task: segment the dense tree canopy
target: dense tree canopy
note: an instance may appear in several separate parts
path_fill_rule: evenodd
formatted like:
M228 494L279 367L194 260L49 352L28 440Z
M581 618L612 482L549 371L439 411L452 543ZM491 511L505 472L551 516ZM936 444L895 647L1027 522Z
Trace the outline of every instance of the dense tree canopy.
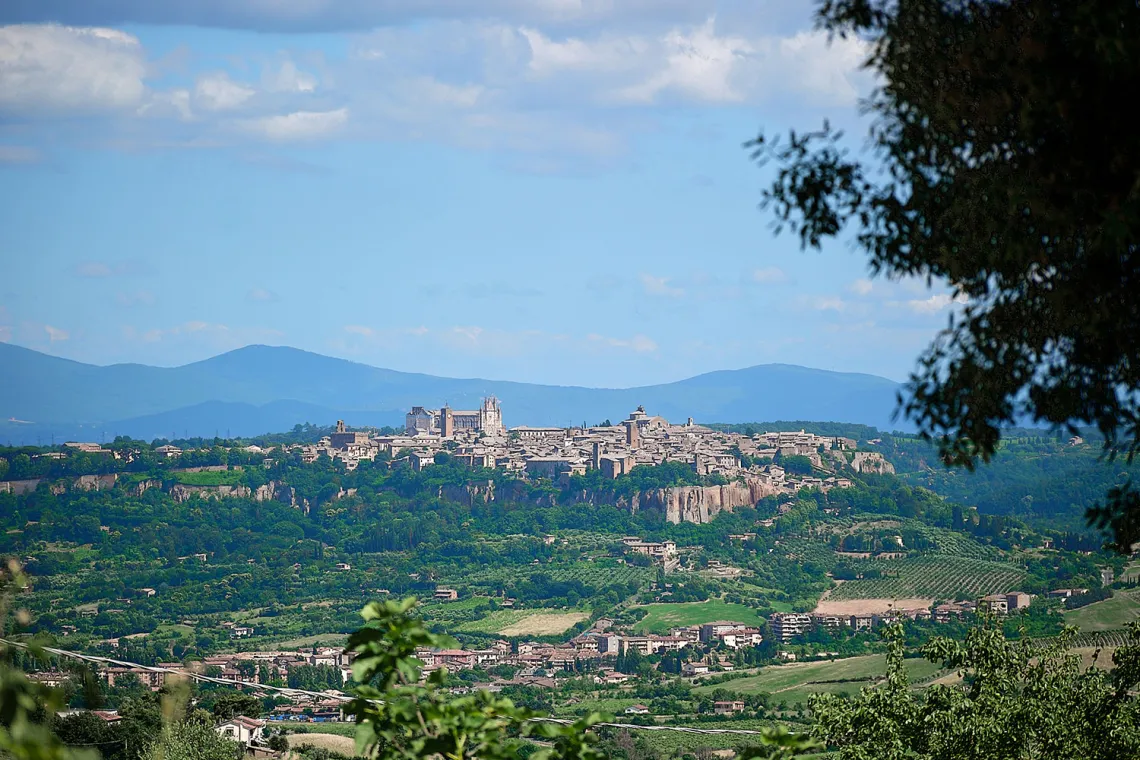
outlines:
M867 688L855 699L847 700L830 693L816 696L810 701L816 717L816 733L845 760L1029 758L1079 758L1111 760L1134 757L1140 752L1140 708L1134 695L1140 673L1140 629L1134 625L1129 643L1099 657L1113 662L1116 670L1083 669L1080 655L1068 651L1068 635L1037 645L1030 640L1008 641L994 619L972 628L963 641L936 638L921 649L926 658L958 669L959 678L915 692L903 667L902 629L887 631L891 642L885 683L880 688Z
M993 455L1002 428L1026 419L1063 428L1091 423L1103 433L1107 454L1133 456L1140 448L1140 288L1140 135L1121 100L1140 90L1140 6L1130 0L1009 0L826 0L818 6L817 23L833 35L859 37L870 44L866 66L878 75L879 86L863 105L874 118L870 156L850 157L832 127L775 141L762 136L753 143L758 158L774 160L779 170L763 198L778 224L798 234L804 247L817 247L851 227L874 272L889 277L917 277L949 285L960 309L921 359L906 388L903 409L925 435L938 442L944 461L970 466ZM1140 496L1128 485L1110 490L1109 506L1089 515L1101 525L1113 528L1119 547L1140 539Z

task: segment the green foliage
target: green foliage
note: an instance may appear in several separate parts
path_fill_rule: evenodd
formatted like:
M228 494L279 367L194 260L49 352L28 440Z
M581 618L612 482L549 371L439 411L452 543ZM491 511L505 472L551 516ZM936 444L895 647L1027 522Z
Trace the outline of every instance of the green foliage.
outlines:
M192 721L183 721L168 725L163 729L161 737L148 747L142 756L142 760L238 760L242 755L241 747L238 743L220 735L210 724Z
M777 456L776 463L778 464L789 473L796 475L811 475L813 471L813 466L810 458L806 456L798 455Z
M1140 90L1140 8L1130 0L1105 0L1095 3L1043 0L995 3L988 0L826 0L820 3L816 22L829 33L868 42L867 64L881 83L864 105L870 114L872 155L865 160L849 157L834 129L792 135L783 144L761 136L754 144L758 158L773 159L779 167L763 203L810 248L852 227L876 274L944 281L961 301L958 312L921 359L906 388L905 414L938 446L945 462L969 466L993 456L1003 428L1028 419L1058 427L1097 426L1109 454L1140 452L1140 316L1134 295L1140 288L1140 198L1136 184L1140 163L1140 144L1133 121L1115 103L1121 93ZM1099 526L1112 529L1121 549L1140 538L1140 494L1129 485L1110 490L1108 504L1089 513Z
M917 438L897 436L885 437L880 448L906 482L924 486L957 503L977 507L980 512L992 515L1014 516L1033 525L1075 530L1082 529L1086 512L1110 489L1128 477L1131 469L1121 460L1108 464L1101 462L1099 448L1088 444L1070 446L1063 440L1042 435L1013 438L1007 433L987 466L974 469L940 467L936 448Z
M706 427L715 430L753 436L768 432L797 432L801 431L827 437L844 437L853 439L857 442L873 440L880 438L880 431L872 426L852 423L798 420L800 421L785 421L745 423L701 423Z
M256 718L261 714L262 710L261 700L252 695L239 692L229 692L218 695L210 708L212 714L218 721L226 721L240 715Z
M98 756L93 751L69 749L51 730L49 717L62 706L61 693L28 680L22 671L12 665L16 650L5 642L0 642L0 757L22 760L93 760ZM9 637L21 617L26 621L26 613L17 612L17 621L10 620L9 615L14 592L26 589L28 580L18 562L11 560L0 571L0 636ZM42 655L42 650L34 644L29 644L32 655Z
M455 646L449 638L431 633L411 613L416 600L408 599L401 601L371 602L361 613L367 624L350 637L347 650L356 653L352 672L357 683L356 697L346 708L346 713L354 715L358 726L356 741L358 752L372 758L477 758L489 760L518 757L520 736L535 731L554 745L540 752L542 760L601 760L601 755L590 746L597 740L586 730L601 719L598 715L583 719L571 726L530 720L531 712L481 690L469 696L454 698L443 688L446 678L446 669L435 670L421 684L422 664L415 656L417 648Z
M664 633L672 627L695 625L721 620L728 620L751 625L759 625L763 623L754 609L738 604L731 604L718 600L710 600L706 602L650 604L644 607L648 614L637 624L637 630L645 632Z
M925 658L960 670L965 678L959 684L937 684L920 692L912 691L903 662L902 629L896 625L887 630L888 652L886 683L876 689L864 689L856 699L843 699L829 694L811 698L816 734L844 760L944 760L1021 757L1102 759L1133 757L1140 751L1140 711L1133 691L1140 682L1140 626L1133 629L1131 642L1114 653L1115 671L1083 670L1079 656L1068 653L1069 634L1043 645L1027 639L1008 641L994 619L986 619L960 642L937 637L922 648Z

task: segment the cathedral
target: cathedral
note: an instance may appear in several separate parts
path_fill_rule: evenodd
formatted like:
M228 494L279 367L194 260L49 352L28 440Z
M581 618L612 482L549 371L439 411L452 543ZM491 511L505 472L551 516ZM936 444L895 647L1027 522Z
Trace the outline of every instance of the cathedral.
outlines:
M505 433L500 404L497 398L490 396L483 399L479 410L453 410L447 405L438 410L415 406L406 416L406 433L410 435L425 434L450 438L460 431L480 432L493 436Z

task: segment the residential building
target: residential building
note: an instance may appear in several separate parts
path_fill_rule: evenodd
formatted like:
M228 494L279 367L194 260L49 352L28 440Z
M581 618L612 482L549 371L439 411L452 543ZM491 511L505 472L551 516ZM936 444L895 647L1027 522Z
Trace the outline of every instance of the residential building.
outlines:
M710 667L707 663L699 662L687 662L682 665L682 676L692 676L706 674L710 672Z
M731 700L727 701L718 701L714 702L714 713L718 715L728 715L743 711L745 707L745 703L740 700Z
M1030 605L1032 600L1032 595L1024 592L1011 592L1006 594L1007 604L1007 609L1011 611L1027 609Z
M812 622L811 615L804 613L776 613L769 618L769 625L775 638L782 642L787 642L796 637L805 633L810 630Z
M221 735L236 741L244 745L248 745L254 742L261 741L265 725L265 721L244 716L237 716L218 725L214 729Z
M987 612L994 614L1006 614L1008 611L1008 597L1004 594L993 594L983 597L979 602L979 607Z
M716 621L708 623L702 624L699 629L699 641L702 643L712 643L722 634L727 631L739 628L746 627L745 623L738 621Z

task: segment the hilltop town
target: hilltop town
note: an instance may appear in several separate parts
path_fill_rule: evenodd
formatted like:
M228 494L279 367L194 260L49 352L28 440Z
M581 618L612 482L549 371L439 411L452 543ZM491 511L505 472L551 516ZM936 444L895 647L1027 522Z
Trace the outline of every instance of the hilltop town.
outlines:
M508 429L503 425L499 400L488 396L477 410L429 409L417 406L407 413L404 435L378 435L349 431L341 420L335 433L302 450L306 462L323 455L343 461L349 470L384 453L393 461L408 460L415 471L433 465L441 452L470 466L500 469L530 480L548 480L565 486L571 477L596 469L606 479L616 479L638 466L677 462L689 465L700 476L720 475L729 480L751 480L767 495L793 493L802 488L850 487L851 480L840 477L818 477L813 471L828 471L838 462L858 472L894 473L893 466L876 451L857 451L857 442L851 438L822 436L804 432L770 432L752 436L719 431L696 424L691 417L681 425L650 414L641 405L619 423L567 428L521 426ZM787 457L805 457L812 467L792 473L776 462Z

